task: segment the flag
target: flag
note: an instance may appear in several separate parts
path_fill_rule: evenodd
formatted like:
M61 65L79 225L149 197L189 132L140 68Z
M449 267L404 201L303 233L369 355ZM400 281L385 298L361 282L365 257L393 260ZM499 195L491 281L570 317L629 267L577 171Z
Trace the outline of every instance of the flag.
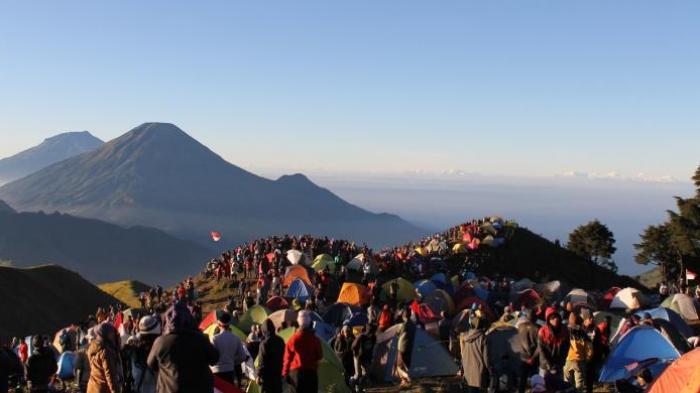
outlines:
M219 242L221 239L221 233L217 231L211 231L211 237L214 242Z
M214 393L244 393L242 390L232 384L229 383L220 378L215 376L214 379Z
M695 280L696 278L696 273L688 269L686 269L686 276L687 280Z

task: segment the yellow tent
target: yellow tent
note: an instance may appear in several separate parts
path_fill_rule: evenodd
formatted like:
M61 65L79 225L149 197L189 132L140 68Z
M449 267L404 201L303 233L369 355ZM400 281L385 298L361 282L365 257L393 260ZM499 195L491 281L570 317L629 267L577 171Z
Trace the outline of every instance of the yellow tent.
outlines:
M452 248L453 253L455 254L466 253L467 251L467 247L462 243L456 243Z
M415 250L416 252L422 256L426 256L427 254L426 250L425 249L421 247L417 247Z
M382 296L385 300L388 297L392 283L398 284L397 299L402 302L406 302L411 301L416 298L415 288L413 284L406 280L402 278L398 278L389 281L382 285Z

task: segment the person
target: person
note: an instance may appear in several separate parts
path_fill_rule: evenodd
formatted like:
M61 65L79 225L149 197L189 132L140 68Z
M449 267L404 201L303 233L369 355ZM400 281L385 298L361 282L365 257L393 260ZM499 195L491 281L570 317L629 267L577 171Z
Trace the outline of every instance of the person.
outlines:
M156 392L163 393L208 392L213 391L213 376L209 367L218 361L219 353L205 336L198 330L189 310L184 302L178 302L169 308L165 314L164 334L156 339L150 352L147 361L148 366L158 373Z
M376 337L377 325L371 322L364 326L362 331L353 342L352 348L354 363L355 374L351 380L352 383L359 383L361 386L363 377L367 374L372 362L373 353L376 342Z
M548 307L545 313L546 324L539 329L538 336L539 362L540 374L546 377L546 374L556 374L560 377L568 350L568 333L565 326L561 322L561 317L553 307Z
M642 368L636 375L636 380L638 384L641 391L646 393L650 389L653 381L652 372L647 368Z
M416 331L416 326L411 317L411 310L407 308L402 311L402 323L399 328L397 333L398 337L396 366L396 373L399 377L401 381L400 388L405 388L411 385L410 369L411 365L413 349Z
M10 378L24 373L24 368L20 359L12 349L8 348L0 348L0 393L7 393L10 385Z
M574 312L570 312L568 320L569 342L569 347L564 368L564 380L569 383L574 385L577 390L582 391L585 386L585 377L587 364L592 355L592 344L588 336L582 327L582 318Z
M447 313L444 311L440 311L440 318L438 322L438 335L440 340L443 345L447 348L449 343L452 321L447 317Z
M87 352L90 365L90 376L87 387L87 393L121 393L124 382L122 366L119 350L118 333L114 326L108 322L104 322L94 327L95 339L91 342Z
M229 383L234 384L235 379L237 382L237 386L242 387L242 363L247 360L248 355L240 338L230 331L231 314L226 313L220 313L217 317L217 327L215 333L211 338L211 342L218 352L219 357L217 362L210 367L214 375Z
M582 309L583 328L586 333L587 334L592 345L592 354L586 368L586 393L592 393L593 391L594 384L597 378L599 369L603 364L606 351L602 341L602 335L595 323L593 314L590 310Z
M258 354L260 343L263 337L261 330L261 326L255 323L252 327L250 332L246 339L246 345L251 358L256 359Z
M311 325L311 317L308 311L304 310L299 312L297 320L299 327L286 344L284 356L282 374L289 384L292 393L299 393L314 392L318 391L318 369L319 363L323 358L322 347L319 339L316 335Z
M131 347L129 362L132 370L133 382L132 391L135 393L156 393L157 379L153 370L148 367L147 362L148 357L155 341L160 335L162 331L159 320L152 316L143 316L139 322L138 327L139 331L135 337L127 346Z
M26 370L26 377L30 392L49 392L49 385L51 378L57 371L57 364L53 352L47 347L45 337L38 335L32 336L32 344L33 350L27 361Z
M537 373L537 369L539 353L538 346L538 333L539 329L536 323L537 317L534 310L528 309L526 313L525 321L518 324L518 339L520 343L520 362L519 385L518 389L519 393L524 393L526 388L527 382L532 375Z
M80 392L85 393L86 392L90 377L90 362L87 354L87 350L91 341L94 340L94 328L89 328L85 337L81 343L77 352L76 353L76 357L74 365L74 372L76 381Z
M332 346L336 355L343 365L345 372L345 381L349 386L350 377L355 374L354 365L354 360L352 350L352 345L354 342L355 338L349 325L344 325L340 331L332 341Z
M261 329L264 337L260 344L259 351L258 383L261 387L261 393L282 393L282 367L284 358L285 346L283 339L276 334L274 324L270 319L266 319L262 324Z
M488 355L488 351L485 330L485 323L484 319L477 317L473 317L470 322L472 329L467 332L461 334L460 341L462 367L464 372L463 376L469 391L476 392L484 392L488 386L489 378L490 360Z

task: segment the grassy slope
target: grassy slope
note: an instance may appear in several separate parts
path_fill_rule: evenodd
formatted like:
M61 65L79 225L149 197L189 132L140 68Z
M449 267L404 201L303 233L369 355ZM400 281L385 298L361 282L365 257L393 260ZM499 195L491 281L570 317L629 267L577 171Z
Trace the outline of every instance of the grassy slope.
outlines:
M121 281L99 284L98 287L106 293L132 308L136 308L140 307L139 296L140 292L145 292L149 290L150 286L139 281L131 280L127 280L125 281Z

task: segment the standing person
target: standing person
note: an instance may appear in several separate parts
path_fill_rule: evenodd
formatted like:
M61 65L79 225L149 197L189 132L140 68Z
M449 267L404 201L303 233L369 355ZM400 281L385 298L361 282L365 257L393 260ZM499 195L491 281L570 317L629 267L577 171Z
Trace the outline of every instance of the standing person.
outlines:
M560 379L568 350L568 333L566 328L561 321L561 316L557 313L555 309L550 307L546 311L545 316L546 322L545 326L541 327L538 333L539 365L541 375L554 374Z
M90 365L90 376L87 387L87 393L121 393L123 388L124 380L121 359L119 353L119 340L117 330L108 322L104 322L94 327L95 339L91 342L87 352Z
M488 386L490 362L489 359L486 339L484 318L474 317L470 322L472 329L467 332L461 334L460 340L461 346L461 356L464 373L464 378L470 392L484 392Z
M57 362L51 349L47 347L45 338L39 335L32 336L32 344L33 350L27 361L26 369L28 385L30 392L49 392L49 385L51 377L57 372Z
M86 335L80 345L78 350L76 353L76 357L74 365L74 371L76 382L78 383L79 391L82 393L86 392L90 377L90 362L87 354L87 350L91 341L94 340L94 328L89 328Z
M583 328L587 335L592 345L592 354L590 359L586 368L586 393L593 393L593 388L599 369L603 365L605 350L602 341L600 330L595 325L593 313L586 309L582 310Z
M152 316L144 316L139 322L139 332L132 341L128 345L132 347L131 354L131 358L127 360L130 362L133 376L133 393L155 393L157 385L157 377L153 370L147 366L148 357L155 341L160 335L162 330L158 319Z
M396 361L396 372L401 381L400 388L405 388L411 385L410 370L414 343L416 331L416 326L411 317L411 310L407 308L402 311L402 320L403 322L399 328L398 333L397 358Z
M529 308L526 313L526 320L518 325L518 337L520 344L520 364L519 387L518 389L519 393L524 393L528 381L532 375L537 374L537 369L539 353L538 346L538 334L539 328L536 324L537 318L535 311Z
M14 351L10 348L0 348L0 393L7 393L9 388L11 377L24 374L24 368L20 359Z
M283 339L276 334L274 324L270 319L266 319L262 324L261 329L264 336L259 349L259 355L260 365L258 369L258 383L262 389L262 393L282 393L282 368L284 359L285 345Z
M157 386L156 392L161 393L213 392L213 376L209 367L218 361L219 355L217 351L203 333L198 330L193 318L185 303L179 302L169 308L165 314L164 334L156 339L147 360L148 367L158 371Z
M376 335L377 325L374 323L368 323L363 329L361 333L354 341L352 346L355 374L351 380L351 382L362 385L362 380L368 371L372 361L373 352L376 341Z
M592 346L588 336L582 327L582 320L574 311L569 314L568 326L569 334L569 347L564 368L564 378L566 382L573 384L578 391L583 391L585 384L585 379L587 363L592 354Z
M339 334L333 339L333 349L336 355L343 365L345 372L345 381L349 386L350 377L355 374L354 365L354 360L352 350L352 345L355 340L355 338L349 325L344 325Z
M243 375L241 364L247 360L248 355L240 338L230 331L231 314L226 313L221 313L217 319L217 328L215 333L211 338L211 342L219 353L219 357L217 362L210 367L214 375L229 383L234 384L237 380L237 386L241 388Z
M285 349L282 374L290 385L292 393L318 392L318 366L323 357L322 349L320 341L311 325L311 317L309 312L305 310L299 313L297 321L300 327L289 340L286 345Z

